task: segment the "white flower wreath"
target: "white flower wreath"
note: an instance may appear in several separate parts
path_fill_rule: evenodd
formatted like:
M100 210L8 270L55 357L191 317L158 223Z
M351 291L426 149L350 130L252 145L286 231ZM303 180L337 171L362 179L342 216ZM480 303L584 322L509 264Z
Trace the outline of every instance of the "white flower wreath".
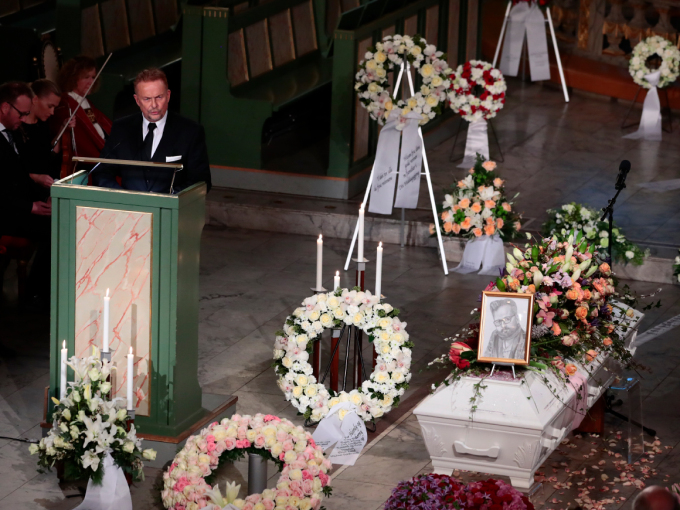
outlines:
M369 47L364 59L359 64L359 70L356 75L355 89L362 104L368 111L371 117L382 126L394 108L401 110L400 124L402 129L406 122L406 115L412 112L422 116L418 124L423 125L443 112L445 108L446 92L450 85L449 76L452 71L445 59L445 54L432 45L428 45L425 39L418 35L413 36L389 35L373 47ZM414 96L406 100L400 100L394 104L389 90L390 86L386 72L400 67L405 59L417 70L422 80L421 87Z
M659 36L651 36L637 44L634 49L629 64L629 71L635 83L647 89L651 88L651 84L645 79L645 75L652 73L654 71L647 67L646 63L648 58L656 54L663 60L659 69L661 72L658 88L662 88L671 84L676 81L680 72L680 52L671 42L664 38Z
M506 83L501 72L488 63L483 61L472 60L459 66L451 77L451 85L448 94L451 108L469 122L473 122L484 119L488 120L496 116L497 112L503 107L505 100ZM478 97L476 91L480 90L477 86L483 90Z
M378 297L356 289L338 289L334 292L318 294L307 298L286 320L283 331L278 332L274 347L275 370L278 375L278 384L287 398L305 418L317 422L324 418L332 407L342 402L351 402L357 406L357 413L365 421L370 421L390 411L404 393L411 378L410 368L413 344L409 340L405 322L398 320L399 311L388 304L381 304ZM327 329L339 328L344 325L358 327L368 335L378 355L375 368L368 380L363 382L361 388L337 393L330 391L312 375L313 369L308 361L311 353L314 340Z

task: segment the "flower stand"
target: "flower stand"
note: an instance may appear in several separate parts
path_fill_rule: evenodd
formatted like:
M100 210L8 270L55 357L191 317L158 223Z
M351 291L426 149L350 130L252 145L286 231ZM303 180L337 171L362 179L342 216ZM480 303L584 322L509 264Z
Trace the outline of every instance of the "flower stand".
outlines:
M578 368L586 382L587 399L579 398L573 386L557 378L552 372L538 373L527 370L520 379L509 378L506 372L483 380L481 389L474 386L480 382L479 377L464 377L448 386L442 386L414 409L436 473L450 475L454 469L468 470L510 477L513 487L528 492L534 484L534 473L582 418L585 408L589 409L615 377L614 368L608 359L597 358L585 367Z

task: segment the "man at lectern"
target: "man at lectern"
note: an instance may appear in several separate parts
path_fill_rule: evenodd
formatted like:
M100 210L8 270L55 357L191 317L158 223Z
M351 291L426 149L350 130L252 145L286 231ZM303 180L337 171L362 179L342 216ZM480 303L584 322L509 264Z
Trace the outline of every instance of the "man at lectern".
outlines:
M101 158L183 164L183 170L177 171L173 182L174 170L166 168L103 164L92 172L93 183L97 186L147 192L168 193L172 187L176 192L198 182L204 181L210 190L211 177L203 126L168 110L171 92L164 71L153 68L142 71L134 81L135 101L142 112L115 121L102 153Z

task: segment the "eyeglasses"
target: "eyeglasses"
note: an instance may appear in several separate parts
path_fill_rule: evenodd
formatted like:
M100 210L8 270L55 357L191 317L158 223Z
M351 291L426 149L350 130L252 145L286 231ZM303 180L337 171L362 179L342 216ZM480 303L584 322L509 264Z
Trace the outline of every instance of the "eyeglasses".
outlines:
M28 112L24 112L15 107L13 104L9 103L8 103L11 107L19 113L20 118L29 116L30 115L30 111Z
M514 316L511 316L500 319L494 320L493 322L496 327L499 327L507 325L515 318Z

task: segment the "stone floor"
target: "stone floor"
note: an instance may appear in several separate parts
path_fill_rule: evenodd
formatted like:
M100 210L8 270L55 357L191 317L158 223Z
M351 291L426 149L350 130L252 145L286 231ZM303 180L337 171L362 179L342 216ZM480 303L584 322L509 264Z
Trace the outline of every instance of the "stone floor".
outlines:
M559 90L513 82L508 106L495 123L507 159L502 167L512 191L520 191L519 203L526 216L541 221L547 208L578 199L597 207L604 205L613 187L619 160L627 157L633 165L628 188L621 198L617 218L631 237L669 247L680 245L680 205L676 191L656 193L637 186L650 181L659 182L677 177L680 149L677 134L665 135L662 144L621 139L618 124L626 106L575 94L569 106L563 103ZM314 282L315 246L314 237L210 226L203 233L201 268L200 345L199 380L205 392L237 395L239 413L269 412L302 423L277 387L270 364L274 334L286 317L308 294ZM454 274L443 276L434 248L385 246L383 293L389 303L400 309L415 343L412 386L400 406L384 418L354 467L336 469L333 482L334 496L324 503L327 509L379 510L397 482L432 469L412 409L426 395L432 382L444 375L424 370L430 360L448 349L442 340L456 333L468 320L489 277ZM11 267L6 271L0 314L0 437L38 439L43 409L43 391L48 382L49 316L16 310L14 273ZM676 330L671 329L638 349L637 360L649 369L641 372L647 424L657 429L661 442L660 452L634 468L636 479L649 464L647 482L667 484L680 481L680 453L671 448L680 444L680 409L676 404L680 390L680 351ZM541 467L545 482L535 501L541 509L567 508L586 489L593 500L617 496L606 508L628 508L637 486L633 482L611 486L600 476L620 477L612 462L621 451L602 438L572 437ZM69 487L59 487L54 473L38 474L25 443L0 438L0 508L70 510L81 502ZM448 139L428 149L437 191L462 173L448 162L454 139ZM642 325L643 331L680 314L680 287L667 285L660 296L664 307L649 312ZM162 508L158 496L159 470L147 469L147 480L131 488L135 510ZM347 239L325 238L325 286L330 287L334 271L343 265L348 245ZM244 464L225 471L224 476L244 482ZM615 438L623 423L609 416L606 430ZM658 285L636 282L630 285L643 294L654 292ZM342 273L342 286L354 285L352 273ZM368 265L367 286L373 287L373 265ZM280 198L260 195L256 200L269 203ZM324 201L309 206L325 209Z
M202 249L199 381L206 392L239 395L238 413L272 413L302 423L276 386L270 361L274 332L280 328L286 315L307 295L314 276L315 241L309 237L207 227L204 233ZM359 510L380 508L396 482L431 469L429 458L411 410L425 395L432 381L442 375L424 370L429 360L447 350L447 344L441 341L466 324L488 277L473 275L442 275L433 249L385 246L384 293L391 304L401 309L415 343L412 385L401 406L385 417L378 434L371 434L367 448L354 467L340 469L333 481L335 495L324 504L329 510L350 508ZM18 313L11 302L12 274L8 271L5 284L8 290L0 318L2 357L0 364L0 436L39 438L38 424L42 417L42 393L48 379L48 318L41 314ZM665 447L680 444L677 406L664 405L680 391L680 349L677 345L677 331L671 330L640 348L637 359L651 370L642 374L647 423L657 429ZM3 440L0 444L0 507L18 509L71 509L81 501L78 497L66 498L73 490L59 486L54 473L38 474L25 443ZM600 452L585 461L581 454L590 452L589 442L573 439L578 448L555 453L541 470L565 483L568 475L559 464L566 461L573 471L609 458ZM135 509L161 508L155 487L162 472L148 468L146 481L131 488ZM680 288L670 286L662 291L663 308L650 312L644 320L643 330L680 314ZM673 450L664 450L653 459L660 482L676 481L680 459ZM347 241L327 239L325 247L326 286L331 285L332 269L341 265ZM564 500L562 506L546 504L548 508L563 508L576 496L575 488L560 491L547 481L536 502ZM245 465L239 465L223 474L244 483ZM654 285L636 282L633 286L642 293L654 292ZM342 273L342 285L352 285L350 273ZM621 429L622 423L612 420L607 429ZM366 281L373 283L373 273L370 267ZM629 497L636 487L626 487L627 493ZM275 482L276 474L271 472L270 484ZM626 507L621 502L607 508ZM558 473L549 472L556 464Z
M622 226L628 238L651 248L652 255L673 259L680 244L680 229L675 227L680 219L680 202L676 200L680 174L680 124L676 116L673 133L664 133L662 142L623 139L622 135L636 129L620 130L621 121L631 103L575 91L569 103L565 103L561 89L550 84L526 83L510 77L507 103L492 122L503 152L504 161L499 163L499 172L506 181L508 196L520 193L516 200L517 208L525 216L525 228L538 230L547 217L546 210L575 200L600 210L615 192L614 186L621 160L628 159L632 165L626 188L618 198L615 210L615 222ZM278 195L230 189L211 193L208 201L226 208L238 205L239 218L221 215L218 207L211 207L211 221L257 229L311 234L321 231L327 236L345 238L351 235L354 224L347 221L346 214L355 215L363 195L347 201ZM465 175L466 169L456 168L464 151L465 131L461 132L454 149L454 137L459 121L454 118L426 136L425 143L436 202L443 201L444 189ZM432 222L432 213L426 182L422 179L417 210L407 210L406 220ZM494 141L490 137L491 159L500 160ZM388 216L367 214L367 226L371 224L370 217L385 220ZM631 112L631 118L641 115L639 107ZM400 214L396 210L390 218L397 220ZM291 211L310 213L292 215Z

